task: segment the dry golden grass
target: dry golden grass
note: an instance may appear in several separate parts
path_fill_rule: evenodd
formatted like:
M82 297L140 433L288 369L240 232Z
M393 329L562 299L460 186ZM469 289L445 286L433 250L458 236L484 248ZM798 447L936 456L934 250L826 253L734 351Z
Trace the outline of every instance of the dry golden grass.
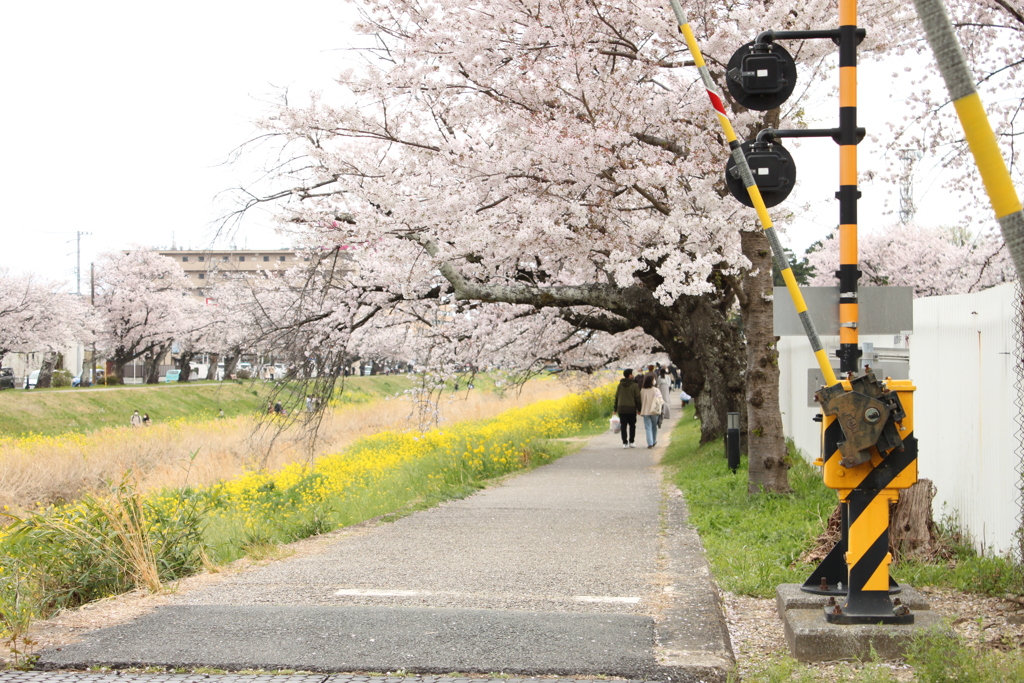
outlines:
M387 429L402 430L415 428L418 422L410 400L396 397L366 405L350 406L327 412L312 442L300 418L282 431L280 425L247 417L199 422L178 421L141 428L120 427L106 428L88 434L0 439L0 506L15 512L57 502L76 500L86 493L103 490L130 469L141 491L188 485L205 486L256 468L276 469L288 463L338 451L362 437ZM563 396L576 389L561 381L529 381L520 393L502 397L477 391L445 394L439 406L445 423L484 419L508 409Z

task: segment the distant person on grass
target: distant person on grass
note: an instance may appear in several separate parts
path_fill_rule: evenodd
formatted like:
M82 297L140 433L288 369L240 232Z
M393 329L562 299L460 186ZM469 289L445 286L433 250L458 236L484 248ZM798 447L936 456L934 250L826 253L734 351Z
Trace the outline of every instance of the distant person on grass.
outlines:
M151 425L151 421L149 416L148 413L147 414L143 414L142 419L142 425L147 427Z
M620 431L624 448L633 448L636 431L636 419L641 400L641 392L639 386L633 378L633 370L625 369L616 391L613 412L620 417Z
M138 427L142 425L142 417L137 409L135 410L130 418L130 427Z

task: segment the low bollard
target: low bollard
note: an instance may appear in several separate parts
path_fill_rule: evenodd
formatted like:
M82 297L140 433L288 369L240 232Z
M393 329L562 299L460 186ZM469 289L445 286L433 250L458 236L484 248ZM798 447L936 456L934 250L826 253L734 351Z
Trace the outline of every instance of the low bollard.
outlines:
M726 448L727 464L731 471L735 474L739 466L740 460L740 414L737 412L729 412L727 415Z

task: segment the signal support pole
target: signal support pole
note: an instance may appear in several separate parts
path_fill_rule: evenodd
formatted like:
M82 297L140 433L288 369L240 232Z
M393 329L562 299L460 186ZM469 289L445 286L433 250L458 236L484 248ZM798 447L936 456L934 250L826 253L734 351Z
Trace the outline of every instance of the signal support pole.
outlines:
M838 352L841 373L857 372L860 354L858 328L858 280L860 276L858 265L858 226L857 203L860 196L858 183L857 145L859 141L857 131L857 0L839 0L839 100L840 189L837 196L840 203L840 264L837 274L840 289L839 300L840 347Z
M729 165L725 183L735 197L748 206L760 199L762 180L773 205L785 200L795 175L789 157L771 148L772 142L785 137L831 137L840 147L840 187L836 195L840 204L839 327L841 381L833 381L832 367L814 345L815 335L808 334L827 383L814 395L822 410L823 452L815 464L822 466L824 483L838 492L842 515L843 537L803 586L803 591L826 595L825 621L842 624L913 624L915 616L889 596L901 589L889 576L888 505L917 480L917 442L913 432L913 385L907 380L878 379L868 367L860 374L859 322L858 187L857 147L865 132L857 127L857 46L867 32L857 27L857 0L838 0L839 27L829 30L791 31L765 31L738 50L728 64L727 79L729 90L742 106L763 112L779 106L792 94L797 72L790 54L774 42L779 39L831 39L839 46L839 128L822 130L762 130L749 148L750 167L757 167L754 186L739 169L746 192L742 193ZM748 154L728 134L734 157ZM684 24L683 31L689 44L693 39ZM685 16L673 0L676 16Z

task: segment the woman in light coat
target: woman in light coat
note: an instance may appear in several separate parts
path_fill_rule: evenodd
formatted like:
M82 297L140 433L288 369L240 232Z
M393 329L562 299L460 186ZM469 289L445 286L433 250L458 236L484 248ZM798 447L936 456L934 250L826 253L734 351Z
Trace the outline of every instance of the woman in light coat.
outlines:
M644 376L643 385L641 391L641 403L640 414L643 418L647 440L648 448L653 448L657 443L657 435L658 421L662 412L663 401L660 390L656 386L655 378L652 374Z
M669 410L671 383L667 372L663 367L659 372L659 377L657 383L658 388L662 394L664 406L662 415L664 419L670 419L670 414Z

